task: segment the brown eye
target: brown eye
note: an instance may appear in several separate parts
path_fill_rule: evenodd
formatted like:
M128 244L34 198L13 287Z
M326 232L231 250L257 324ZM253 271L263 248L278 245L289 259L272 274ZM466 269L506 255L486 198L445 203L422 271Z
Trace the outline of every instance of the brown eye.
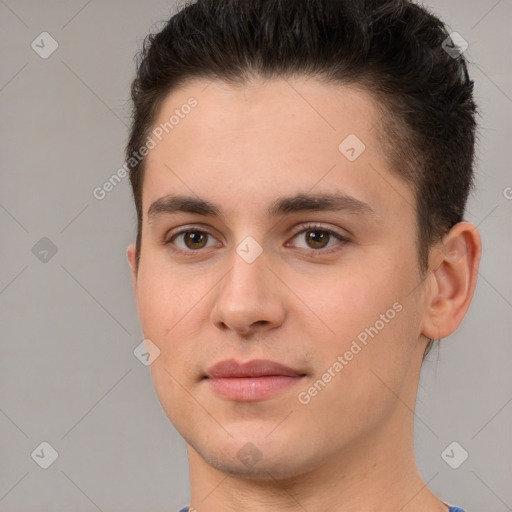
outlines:
M189 228L176 233L163 243L172 249L183 253L188 252L190 253L196 251L207 248L214 247L216 242L215 238L208 233L202 230Z
M301 231L296 232L292 240L295 240L293 246L300 249L307 250L312 254L318 253L318 255L329 254L341 250L344 245L350 241L346 236L320 225L311 224L303 226Z
M188 249L200 249L204 247L206 243L207 238L207 234L201 232L195 231L191 231L189 232L183 233L184 237L184 242Z
M325 247L329 241L331 235L326 231L315 229L311 229L306 231L306 239L309 246L314 249L320 249Z

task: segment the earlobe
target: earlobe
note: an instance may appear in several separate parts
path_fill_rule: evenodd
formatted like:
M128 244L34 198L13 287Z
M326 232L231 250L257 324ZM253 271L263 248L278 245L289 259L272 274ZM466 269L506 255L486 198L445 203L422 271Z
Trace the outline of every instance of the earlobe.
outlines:
M136 249L135 244L131 244L127 249L127 257L130 268L132 285L134 292L136 292L137 286L137 277L136 254Z
M435 263L430 277L433 281L430 291L426 298L427 302L422 331L423 336L434 339L440 339L448 336L456 330L462 321L469 307L475 290L481 253L481 243L480 236L475 226L468 222L462 222L457 224L444 236L443 240L432 249Z

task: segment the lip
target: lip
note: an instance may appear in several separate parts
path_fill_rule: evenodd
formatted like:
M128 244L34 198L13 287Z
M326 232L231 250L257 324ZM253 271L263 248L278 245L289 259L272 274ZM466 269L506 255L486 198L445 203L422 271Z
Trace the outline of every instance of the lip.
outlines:
M206 378L234 378L253 377L276 376L280 376L295 377L302 376L306 373L294 369L270 360L260 359L251 360L246 362L239 362L234 359L229 359L218 362L206 371Z
M239 362L234 359L230 359L219 362L208 369L205 378L206 382L214 392L226 398L242 401L253 401L265 399L298 383L304 377L305 373L270 360L253 360L243 363Z

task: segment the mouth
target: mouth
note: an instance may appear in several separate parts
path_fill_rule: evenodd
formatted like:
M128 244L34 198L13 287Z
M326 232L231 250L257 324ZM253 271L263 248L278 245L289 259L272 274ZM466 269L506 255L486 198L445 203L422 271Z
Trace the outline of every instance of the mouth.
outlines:
M233 359L220 362L209 368L204 378L207 384L213 392L227 399L239 401L256 401L266 399L299 383L307 374L303 371L294 369L276 362L268 360L254 360L244 363L240 363Z

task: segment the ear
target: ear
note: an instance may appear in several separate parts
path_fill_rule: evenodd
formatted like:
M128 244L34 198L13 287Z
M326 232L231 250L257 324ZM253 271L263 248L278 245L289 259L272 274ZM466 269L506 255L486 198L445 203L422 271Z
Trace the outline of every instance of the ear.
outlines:
M469 308L474 292L476 284L481 254L481 239L476 226L468 222L460 222L453 227L433 249L433 269L429 275L430 285L426 297L426 311L422 326L422 335L432 339L439 339L447 337L457 329Z
M135 244L131 244L127 249L127 257L130 268L131 274L132 286L135 294L137 290L137 276L136 253L136 248Z

